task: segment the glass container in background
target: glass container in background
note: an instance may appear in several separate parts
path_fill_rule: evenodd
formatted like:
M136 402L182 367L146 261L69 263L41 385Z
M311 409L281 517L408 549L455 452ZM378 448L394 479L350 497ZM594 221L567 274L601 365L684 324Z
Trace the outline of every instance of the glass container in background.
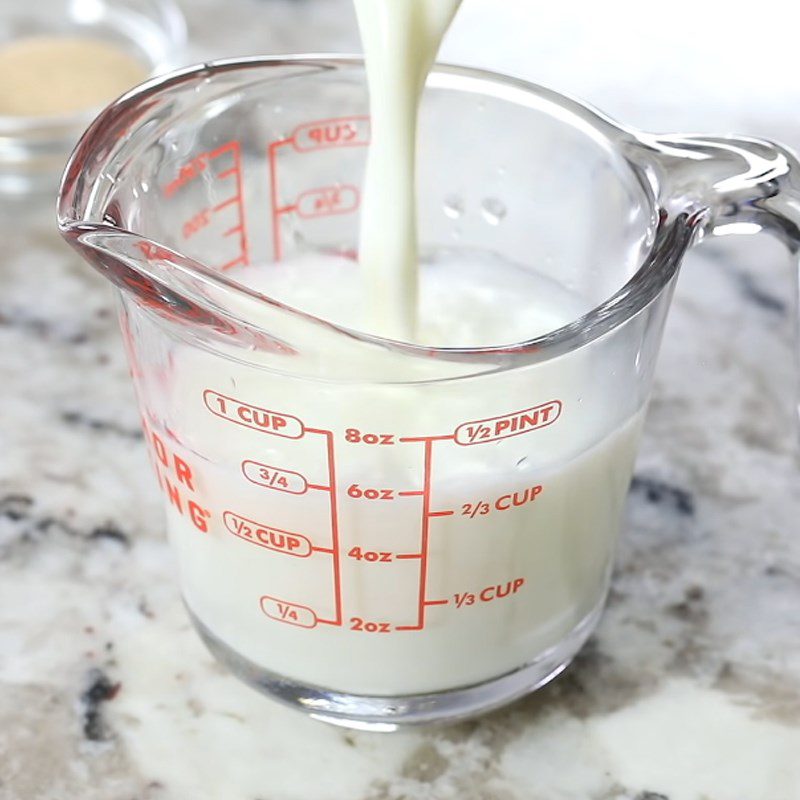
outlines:
M130 56L142 65L141 80L179 66L186 42L186 25L182 14L173 0L37 0L29 3L15 3L0 10L0 52L16 43L41 37L70 37L103 42ZM115 98L108 97L92 106L54 115L17 115L0 113L0 193L23 195L38 192L55 192L59 175L68 156L82 132L101 108Z

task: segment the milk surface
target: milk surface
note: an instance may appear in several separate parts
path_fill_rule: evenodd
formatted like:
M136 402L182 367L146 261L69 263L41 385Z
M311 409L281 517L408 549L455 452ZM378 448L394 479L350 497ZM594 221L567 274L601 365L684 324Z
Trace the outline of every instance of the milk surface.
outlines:
M420 344L438 347L486 347L526 341L555 330L579 316L586 303L554 281L520 265L513 264L491 253L462 248L439 249L415 264L417 295L415 299L416 339ZM237 267L226 275L272 299L352 330L375 334L372 317L375 299L372 289L363 279L363 273L353 259L309 253L296 255L290 261L270 266Z

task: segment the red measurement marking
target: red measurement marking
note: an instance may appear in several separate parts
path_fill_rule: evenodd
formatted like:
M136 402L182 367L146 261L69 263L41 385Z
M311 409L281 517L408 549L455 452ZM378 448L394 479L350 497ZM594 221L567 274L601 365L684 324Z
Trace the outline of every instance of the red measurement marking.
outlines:
M433 445L432 441L425 441L424 446L424 489L422 513L422 526L419 592L419 612L418 624L420 628L424 627L425 602L426 596L428 561L431 479L432 449Z
M239 142L234 140L218 148L212 152L211 157L215 158L230 151L233 161L233 166L217 175L217 179L224 179L231 176L235 177L236 194L227 202L236 204L239 218L238 225L226 232L224 237L235 233L239 234L240 255L238 259L228 262L222 267L223 271L240 264L245 265L249 264L249 245L245 222L245 215L241 155Z
M364 620L362 617L350 617L350 630L359 631L369 633L391 633L391 623L382 621L381 622Z
M327 445L327 454L329 473L331 519L332 535L334 578L334 586L336 609L335 624L342 625L342 603L340 558L339 549L338 511L337 507L336 490L335 460L333 434L331 431L326 431Z
M222 265L221 270L226 271L232 268L240 265L245 266L247 262L244 257L240 256Z
M263 612L271 619L305 628L313 628L324 620L319 620L313 610L305 606L265 595L260 598L260 606Z
M525 583L525 579L521 577L508 581L504 584L498 584L486 587L479 592L478 597L481 602L490 602L494 600L503 598L517 593Z
M439 435L437 436L404 437L399 438L399 442L405 442L409 443L418 442L428 442L450 440L454 439L454 435Z
M171 439L177 440L168 427L165 432L167 436L160 436L154 429L158 424L149 412L145 413L152 418L148 421L143 415L142 423L157 481L160 488L173 508L181 515L187 515L194 526L201 534L209 531L210 510L200 505L194 498L200 499L195 469L181 456L170 450L167 446Z
M347 556L358 561L365 561L368 563L391 563L394 559L392 551L379 551L363 550L358 545L349 549Z
M138 241L136 246L140 251L145 259L149 261L157 261L162 260L171 261L174 255L173 251L169 250L151 242L145 241Z
M553 400L524 410L501 416L463 423L456 428L453 437L458 445L466 446L516 436L551 425L559 418L562 408L562 403L558 400Z
M329 193L333 186L310 190L300 195L295 204L281 206L278 173L278 150L283 147L291 146L295 152L302 153L329 148L363 146L368 145L370 140L369 116L358 115L349 117L333 118L309 122L297 126L289 137L271 142L267 147L271 209L271 218L274 259L279 262L283 256L283 245L281 237L280 218L283 214L297 211L301 216L310 217L336 213L340 214L352 212L358 205L358 190L350 185L339 187L339 196L334 201ZM321 197L320 192L326 193Z
M237 196L233 196L213 207L214 212L218 212L223 210L228 207L238 202L240 198Z
M379 500L390 501L395 499L395 494L393 489L379 488L363 488L357 484L352 484L347 491L348 496L354 499L375 500Z
M310 489L324 491L328 492L330 491L330 487L328 486L312 484L308 484L308 488Z
M239 425L245 427L285 438L295 439L302 438L304 431L303 423L296 417L251 405L206 388L203 394L204 403L208 410L215 415Z
M182 227L182 234L184 239L188 239L210 224L210 213L208 209L203 209L184 223Z
M247 265L249 262L249 246L245 221L245 217L243 179L240 148L237 142L234 152L234 156L237 170L236 175L236 182L240 223L240 244L242 251L242 257Z
M407 496L424 496L424 493L421 489L417 491L406 491L398 492L398 496L404 497Z
M292 140L279 140L270 143L267 150L269 170L272 227L273 247L275 261L280 261L282 258L282 244L280 232L280 216L283 212L279 207L279 196L277 166L277 152L278 148L289 143Z
M525 578L520 577L501 583L492 585L485 587L479 591L474 591L456 592L453 596L453 601L456 609L472 606L478 603L487 603L510 596L517 593L525 584Z
M253 544L267 549L302 558L310 557L313 549L310 540L302 534L286 531L263 524L239 515L231 511L224 511L223 516L223 523L230 533Z
M369 116L358 115L354 116L325 119L308 122L295 128L289 140L296 151L301 152L337 147L367 146L370 141L370 131Z
M384 433L364 433L360 430L355 428L347 428L345 431L345 441L351 444L359 444L389 446L395 444L395 435Z
M462 516L467 516L471 519L473 519L479 514L484 515L488 514L491 508L489 504L483 501L479 501L475 503L467 503L462 506Z
M300 194L294 206L282 208L281 213L294 209L301 218L310 218L351 213L358 208L360 201L360 195L358 189L351 185L336 185L312 189Z
M239 233L240 255L220 267L224 271L240 264L249 264L249 246L245 223L245 211L243 201L243 184L241 163L240 146L238 141L234 140L224 144L210 152L201 153L179 168L178 176L163 188L164 197L170 198L180 189L203 173L209 172L212 161L230 153L233 162L231 166L212 176L217 180L223 181L230 177L235 177L235 194L209 209L200 210L184 223L182 231L185 239L189 238L210 223L210 215L222 211L230 206L236 205L238 213L238 224L222 235L227 236Z
M481 500L464 503L461 508L461 515L473 519L478 515L485 516L495 511L507 511L534 502L543 490L543 485L535 485L525 489L502 495L493 501L487 501Z
M244 477L252 483L271 489L292 494L304 494L309 487L304 476L296 472L249 460L244 460L241 466Z
M207 169L211 155L208 153L201 153L179 168L178 176L172 181L164 186L163 193L166 198L170 198L182 187L193 180Z
M407 492L411 495L421 495L423 499L421 517L421 532L420 553L397 554L396 559L419 559L418 619L416 625L396 625L394 629L398 631L411 631L422 630L425 625L425 611L428 606L447 604L448 600L426 600L427 589L430 521L432 517L453 515L453 511L431 512L431 482L433 445L435 441L452 439L452 436L427 436L425 437L401 437L399 442L422 442L424 446L424 474L422 491Z
M334 437L332 431L323 429L306 428L304 433L320 435L326 437L326 451L328 466L328 487L318 487L329 491L330 501L330 519L332 544L331 553L333 565L333 574L335 609L335 618L331 620L318 619L318 623L341 626L343 621L340 552L340 537L338 523L338 510L336 490L336 477L334 443Z

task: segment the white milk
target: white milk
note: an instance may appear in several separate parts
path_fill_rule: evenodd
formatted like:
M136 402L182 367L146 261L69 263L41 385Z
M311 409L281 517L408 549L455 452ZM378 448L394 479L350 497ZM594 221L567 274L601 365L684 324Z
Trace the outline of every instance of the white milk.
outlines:
M178 552L183 593L191 610L218 639L259 666L291 679L356 694L404 694L442 690L488 680L525 665L561 641L602 603L639 428L639 414L610 425L617 398L583 408L582 399L591 389L594 365L583 350L527 370L464 380L410 385L338 383L340 354L328 351L331 383L286 377L184 345L175 349L165 391L171 433L150 425L155 464L169 501L169 533ZM420 330L429 341L497 343L542 333L574 318L575 299L554 284L511 265L470 263L462 253L439 259L421 272ZM354 325L363 304L357 267L351 262L308 258L300 262L234 271L231 276L268 295ZM491 416L489 440L482 443L481 425ZM519 411L536 407L523 425Z
M543 335L580 316L586 304L556 282L526 268L506 261L491 253L462 248L440 249L420 265L416 306L417 338L421 344L439 347L475 347L516 343ZM280 265L240 267L226 273L229 277L273 299L351 329L373 333L370 315L374 298L355 262L347 258L309 253L296 256Z
M363 276L370 297L368 325L373 332L395 339L413 340L416 332L417 298L417 246L415 177L417 111L424 84L444 35L462 0L354 0L365 53L370 96L371 142L364 185L359 250Z

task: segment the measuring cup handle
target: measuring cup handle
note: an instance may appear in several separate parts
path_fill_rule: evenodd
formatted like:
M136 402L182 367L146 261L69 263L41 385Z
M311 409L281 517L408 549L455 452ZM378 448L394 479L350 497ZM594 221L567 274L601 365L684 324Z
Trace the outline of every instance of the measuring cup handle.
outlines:
M696 209L704 215L704 221L699 230L700 237L709 234L749 234L765 230L775 233L796 254L800 248L800 163L795 155L783 146L766 140L744 137L716 137L697 135L640 135L639 142L653 178L662 206L668 213Z

